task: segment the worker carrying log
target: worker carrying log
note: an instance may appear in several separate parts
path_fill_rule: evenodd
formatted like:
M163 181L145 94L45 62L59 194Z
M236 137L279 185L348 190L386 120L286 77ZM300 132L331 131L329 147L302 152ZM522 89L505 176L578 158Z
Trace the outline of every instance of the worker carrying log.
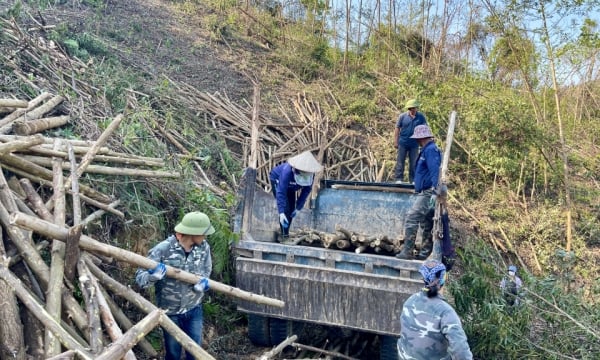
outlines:
M423 244L417 258L419 260L424 260L430 255L433 245L432 233L433 225L433 219L435 211L436 198L441 192L435 187L439 184L439 179L441 160L442 155L440 150L435 143L433 134L427 125L419 125L415 127L414 134L410 137L416 139L421 149L418 158L416 166L414 182L416 200L408 212L405 220L404 237L404 245L402 251L396 255L397 258L404 259L413 259L413 251L419 226L422 227Z
M159 263L154 269L138 269L136 273L136 283L143 288L155 285L157 306L166 311L167 316L198 344L202 346L203 311L201 302L205 292L209 290L208 279L212 271L212 261L209 243L205 242L205 237L216 232L207 215L201 212L190 212L174 227L175 233L152 248L147 257ZM166 331L164 331L165 360L180 360L182 348L178 341ZM169 277L165 277L167 271L166 265L186 271L201 276L197 284L191 284ZM190 360L194 358L191 354L186 354L186 359Z
M315 173L322 171L323 167L309 150L290 158L285 162L273 168L270 173L269 177L273 194L276 200L279 217L279 221L282 238L288 238L291 225L293 219L302 208L311 192Z

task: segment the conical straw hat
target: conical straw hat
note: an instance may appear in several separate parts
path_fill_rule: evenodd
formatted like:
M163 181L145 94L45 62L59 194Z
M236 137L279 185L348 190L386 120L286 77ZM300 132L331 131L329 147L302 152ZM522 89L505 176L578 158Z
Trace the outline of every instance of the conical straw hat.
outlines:
M294 168L301 171L309 172L314 173L319 172L324 168L317 160L310 151L306 151L302 153L294 156L288 159L288 163Z

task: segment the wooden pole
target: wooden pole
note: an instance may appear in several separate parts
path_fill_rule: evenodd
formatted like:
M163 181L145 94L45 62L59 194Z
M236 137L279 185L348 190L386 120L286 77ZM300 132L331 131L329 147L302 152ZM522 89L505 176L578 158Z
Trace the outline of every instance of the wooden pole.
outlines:
M17 296L21 301L40 322L42 322L46 328L50 329L64 346L69 349L77 351L79 356L83 359L92 359L91 354L80 344L67 333L46 311L29 293L20 280L10 272L7 268L0 264L0 277L14 289Z
M13 133L20 135L28 135L38 133L45 130L62 126L66 124L70 120L70 116L66 115L65 116L61 116L42 118L28 121L24 120L18 120L14 122L13 127Z
M446 139L445 148L442 159L437 187L436 187L440 193L436 199L434 218L433 221L434 223L432 231L433 243L432 252L429 257L433 259L442 260L442 248L441 243L443 236L443 232L441 220L441 216L447 202L447 190L446 186L447 182L447 173L451 147L452 145L457 113L453 110L450 116L448 129Z
M157 326L161 317L164 316L164 311L160 309L156 309L149 314L143 319L129 330L117 341L112 344L109 348L96 358L96 360L110 360L126 358L127 359L126 355L137 342Z
M33 136L26 139L21 140L17 140L7 143L0 144L0 154L7 154L16 151L30 148L30 147L41 144L43 142L43 138L40 134Z
M120 261L147 269L153 269L159 264L148 258L120 248L99 242L83 234L80 240L80 247L85 250L114 258ZM16 212L10 215L10 223L33 231L60 241L65 241L68 233L68 229L60 227L54 224L35 218L23 213ZM209 285L211 290L252 302L281 308L286 305L283 301L252 293L209 279ZM173 267L167 266L167 276L192 284L197 283L200 279L199 275L192 274Z
M104 272L94 264L88 256L84 256L85 261L89 269L104 286L115 294L124 298L145 313L150 313L158 308L149 301L126 286L120 283ZM204 350L171 320L166 316L160 320L162 327L177 339L185 350L197 359L214 359L211 355Z
M258 153L259 131L259 126L260 128L259 119L260 95L260 87L255 82L254 86L253 105L252 117L251 134L251 148L250 152L249 167L256 168L258 164Z
M0 99L0 107L6 107L23 108L27 108L29 104L29 102L25 100L9 99Z

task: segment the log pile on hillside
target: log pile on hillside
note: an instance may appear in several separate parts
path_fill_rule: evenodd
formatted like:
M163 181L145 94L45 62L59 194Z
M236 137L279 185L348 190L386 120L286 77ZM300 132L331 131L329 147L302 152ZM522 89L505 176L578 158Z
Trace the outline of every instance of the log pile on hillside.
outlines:
M0 19L2 47L11 51L0 51L0 60L5 68L11 68L11 77L0 95L0 198L0 221L5 237L0 240L0 319L0 358L111 359L134 357L131 348L137 345L140 351L154 358L158 354L143 337L159 325L174 335L190 353L201 359L212 359L210 355L196 345L147 300L103 271L104 265L120 261L138 267L153 268L156 264L139 255L102 242L85 235L88 225L106 215L126 219L126 213L115 194L102 192L93 185L100 179L115 176L143 178L180 178L180 173L171 169L165 158L140 156L127 144L116 136L116 131L138 108L137 96L148 96L129 89L125 113L114 115L101 90L82 80L81 75L93 70L94 65L69 56L60 46L42 35L52 25L38 24L28 30L21 29L14 21ZM292 103L296 116L288 115L281 105L283 120L273 121L264 116L253 117L259 105L242 106L229 101L225 95L203 93L188 85L168 80L177 91L157 97L157 102L189 105L189 111L202 115L205 122L195 121L193 126L210 126L229 141L232 151L244 164L248 164L252 126L259 126L258 157L259 183L268 188L268 172L272 166L301 151L313 150L327 167L324 176L352 180L382 180L385 169L349 130L333 124L316 103L301 94ZM153 120L139 119L139 124L156 137L156 142L168 150L171 160L185 159L193 164L198 186L220 195L225 193L203 169L202 159L193 152L195 136L184 136L187 124L173 125L158 114ZM211 289L263 304L282 306L280 301L250 294L211 280ZM133 304L145 318L132 320L118 305L119 300ZM195 275L169 270L167 274L188 282L198 281ZM11 88L27 87L28 98L23 91L7 92ZM84 139L61 135L74 131ZM191 132L198 135L203 130L193 127ZM107 120L104 130L99 124ZM347 239L352 243L352 233Z

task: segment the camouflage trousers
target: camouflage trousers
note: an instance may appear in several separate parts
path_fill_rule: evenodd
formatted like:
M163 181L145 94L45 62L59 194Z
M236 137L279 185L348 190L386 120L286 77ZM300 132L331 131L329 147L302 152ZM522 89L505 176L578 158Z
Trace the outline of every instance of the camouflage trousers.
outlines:
M435 207L431 207L430 204L432 193L429 189L415 195L416 199L412 206L409 210L405 219L404 232L404 242L406 247L411 251L414 246L419 226L421 226L422 230L423 241L420 253L422 255L430 255L433 246L432 239L433 217L434 217Z

